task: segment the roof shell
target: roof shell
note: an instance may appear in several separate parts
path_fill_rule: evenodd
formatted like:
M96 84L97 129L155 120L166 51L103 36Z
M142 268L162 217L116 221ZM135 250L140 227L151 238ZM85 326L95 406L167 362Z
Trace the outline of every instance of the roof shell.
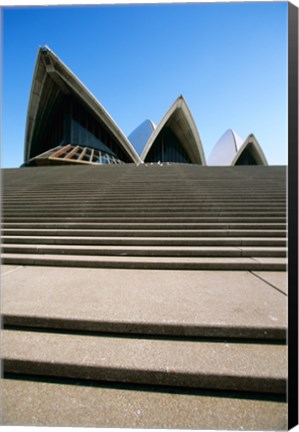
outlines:
M137 163L141 161L135 150L129 141L113 119L95 97L70 69L47 47L43 48L39 48L35 68L31 90L27 115L25 139L25 151L24 158L26 162L29 158L32 139L37 113L43 106L49 102L43 95L43 89L46 81L50 76L65 93L69 93L69 89L77 95L81 100L85 102L96 118L100 119L105 125L131 159L132 161Z
M142 161L145 161L146 157L159 134L166 125L172 129L180 140L190 158L192 163L203 165L206 165L205 157L201 140L196 126L189 109L183 96L179 96L171 106L157 126L148 140L141 156ZM188 145L184 144L188 142Z
M134 129L128 137L129 140L132 144L139 155L141 154L146 144L154 130L155 130L156 126L151 120L147 119L146 120L142 122L139 126Z
M255 159L258 165L262 165L267 166L268 164L267 160L263 151L255 136L251 133L246 139L242 145L238 150L236 154L231 163L231 165L235 165L242 154L248 148Z
M237 153L241 147L244 141L234 130L228 129L220 138L215 145L209 157L208 161L208 165L221 166L231 165L231 163Z

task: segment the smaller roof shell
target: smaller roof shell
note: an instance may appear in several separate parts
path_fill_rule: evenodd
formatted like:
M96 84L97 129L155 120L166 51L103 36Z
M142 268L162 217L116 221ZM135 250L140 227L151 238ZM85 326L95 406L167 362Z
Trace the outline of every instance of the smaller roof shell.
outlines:
M180 140L192 163L203 165L206 165L205 157L201 140L195 123L186 102L182 96L179 96L171 106L153 132L146 144L141 156L142 161L145 161L146 157L159 134L165 126L169 126Z
M208 161L208 165L219 166L223 166L230 165L236 154L241 147L244 141L234 130L228 129L220 138L215 145L209 157Z
M243 152L247 149L249 149L252 155L256 161L258 165L262 165L267 166L268 164L267 160L261 147L256 138L253 134L250 134L246 139L236 154L231 163L231 165L236 165Z
M141 154L146 144L156 127L156 126L151 120L147 119L145 121L141 123L138 127L134 129L128 137L129 140L132 144L139 155Z

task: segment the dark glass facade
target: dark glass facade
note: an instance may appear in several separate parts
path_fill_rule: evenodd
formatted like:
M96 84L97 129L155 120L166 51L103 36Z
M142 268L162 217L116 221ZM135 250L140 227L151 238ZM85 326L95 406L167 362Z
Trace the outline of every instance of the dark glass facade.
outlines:
M50 82L47 95L49 102L44 112L40 113L36 123L40 126L35 129L35 134L32 141L30 159L55 147L70 144L96 150L99 156L98 163L113 163L115 159L126 163L130 162L130 158L117 143L115 139L104 124L100 120L95 118L86 106L77 97L63 94L53 82Z
M145 162L163 162L186 163L192 163L180 140L179 139L170 127L165 126L162 130L153 144L145 159Z
M40 134L37 138L38 142L34 143L35 145L33 149L35 152L34 156L47 150L57 146L62 145L66 143L66 116L67 108L64 100L59 95L54 106L45 123L45 127L41 130Z
M256 160L253 156L249 149L248 150L248 146L242 153L236 162L235 166L236 165L258 165L257 161Z
M103 124L102 124L91 115L87 109L74 98L72 98L70 102L70 124L69 126L70 142L75 145L86 146L98 150L103 153L116 157L124 162L129 162L129 159L122 149L117 144L115 140L108 131Z

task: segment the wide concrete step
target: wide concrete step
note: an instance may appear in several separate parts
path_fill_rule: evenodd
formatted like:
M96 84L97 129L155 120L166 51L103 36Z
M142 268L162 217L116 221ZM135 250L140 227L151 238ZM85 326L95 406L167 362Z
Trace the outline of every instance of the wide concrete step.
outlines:
M92 203L102 207L115 205L132 206L142 206L151 207L154 205L161 205L162 207L166 205L173 206L181 206L184 204L191 206L192 204L197 205L215 204L221 206L226 206L230 205L247 208L253 206L257 207L260 204L264 206L274 206L277 201L278 206L286 205L286 198L284 197L271 196L270 198L264 197L257 198L253 197L251 199L244 201L244 199L223 195L219 197L215 197L210 195L204 196L190 196L186 195L178 197L175 193L172 197L160 196L156 194L151 197L144 194L139 197L124 197L123 194L118 197L111 198L109 194L96 197L93 197ZM51 203L59 205L64 204L71 206L77 203L84 203L89 202L85 192L84 196L80 197L77 196L73 198L68 196L66 191L60 198L54 196L50 197L44 194L39 197L34 194L32 196L28 196L22 193L22 197L15 197L11 191L10 196L3 199L6 206L15 205L28 205L28 199L32 200L35 204L42 204L46 205Z
M184 257L144 257L112 256L68 255L64 254L60 255L42 254L2 253L2 263L7 264L30 265L80 267L109 268L155 269L186 270L238 270L251 271L255 270L260 271L285 271L287 263L286 258L252 257Z
M188 208L184 207L172 209L166 206L164 208L160 209L156 206L150 209L139 208L135 210L131 208L126 208L124 213L121 208L112 207L111 209L104 208L98 209L94 208L89 205L84 208L79 207L75 208L54 209L50 207L43 209L34 208L30 207L25 209L24 207L17 209L5 210L3 207L3 215L9 217L25 216L28 217L33 215L40 216L60 216L67 217L74 216L78 217L87 215L91 217L104 215L108 214L112 217L123 216L125 214L130 217L139 216L145 213L152 217L165 215L165 212L175 212L175 216L186 216L217 217L256 217L261 218L265 217L270 218L285 218L286 214L285 209L281 210L275 209L271 210L264 209L252 210L245 209L220 210L216 208L206 209L202 207L195 208L197 207Z
M59 200L65 192L68 199L74 199L76 196L83 197L86 190L92 190L96 199L105 195L109 200L119 196L123 201L128 200L133 200L138 197L145 201L145 197L153 198L164 195L166 199L170 200L175 198L176 193L184 199L194 197L198 199L208 197L223 199L231 199L235 197L242 202L242 190L246 185L239 184L238 189L232 189L227 181L225 187L219 188L215 185L208 187L204 187L200 184L195 184L193 188L177 177L173 182L171 187L167 185L160 185L156 188L151 182L143 183L139 182L138 189L133 185L129 185L125 188L121 188L118 182L113 186L103 187L103 185L88 183L79 188L79 185L73 184L70 189L65 183L59 184L59 190L55 190L50 181L54 179L49 179L47 184L41 187L35 187L26 183L27 187L21 189L5 187L4 196L8 198L13 197L9 194L15 193L20 199L24 199L24 196L41 197L47 192L47 198L53 199L56 195ZM248 192L247 197L250 201L263 198L271 200L274 198L280 198L285 199L285 185L282 186L277 184L260 191L260 183L256 183ZM243 202L247 202L243 194Z
M99 191L103 189L114 188L118 185L121 187L140 188L151 189L149 185L153 188L167 188L174 189L174 180L180 179L179 187L185 186L185 190L192 189L197 189L201 191L210 188L224 190L227 183L231 189L238 190L240 184L244 185L246 183L249 192L259 184L261 190L270 189L277 185L281 190L286 182L286 177L278 176L273 182L273 178L267 178L269 173L262 177L250 178L242 173L241 178L236 180L232 172L227 176L216 178L220 171L209 174L214 178L208 178L207 175L201 177L198 172L194 177L188 177L185 172L183 175L176 173L172 175L166 172L164 176L158 175L150 175L145 169L139 177L129 175L125 177L121 176L105 176L103 172L102 167L98 167L98 173L93 177L77 178L73 171L71 177L67 178L63 169L59 172L60 178L55 179L55 173L44 174L42 179L41 170L35 172L40 179L40 183L34 182L37 179L30 178L30 173L24 173L24 177L28 180L26 184L23 183L21 178L17 179L16 175L13 176L13 182L9 183L9 187L19 189L28 190L29 185L31 189L40 190L48 187L48 182L51 178L53 186L52 190L60 190L62 185L74 192L73 185L79 190L85 188L89 185L94 186L95 191ZM8 184L8 178L12 171L8 172L4 172L4 181ZM103 181L99 188L99 180ZM78 171L78 166L72 168ZM90 170L88 174L93 174ZM222 183L226 180L225 184Z
M113 191L117 194L118 187L123 190L131 189L135 192L139 192L144 189L148 194L152 191L167 190L171 191L175 189L174 185L175 181L180 180L178 184L178 189L183 192L191 193L197 190L202 194L211 189L216 193L226 190L226 184L228 187L227 193L240 193L240 185L247 188L249 195L259 185L258 195L272 190L276 186L275 193L285 192L285 186L286 182L280 178L275 182L269 182L266 178L260 179L250 182L244 177L240 180L238 186L228 178L218 179L215 181L206 180L198 178L193 180L188 180L183 176L171 177L162 179L149 177L146 172L143 179L139 178L132 178L125 181L120 178L105 178L103 175L93 181L93 180L79 182L74 180L74 184L69 182L65 179L64 173L62 173L60 181L54 180L52 175L45 178L39 184L30 182L30 178L26 178L27 182L22 186L18 183L8 185L7 180L4 181L10 190L29 192L33 190L39 192L47 189L51 193L57 192L59 194L63 185L71 194L75 192L74 186L80 193L89 186L97 193L109 191ZM52 188L49 187L49 180L52 180ZM265 184L262 184L263 180Z
M52 195L56 192L59 196L63 187L73 196L77 190L79 195L84 193L87 187L91 187L96 195L110 192L117 195L121 191L132 191L132 195L139 194L143 191L148 194L153 194L153 192L172 192L176 190L175 183L178 179L177 188L178 192L185 194L195 194L193 193L205 194L212 190L213 194L218 195L222 192L227 192L228 195L240 195L240 186L245 187L250 197L257 188L257 196L266 195L266 193L272 191L277 195L285 193L285 185L280 182L268 184L263 187L260 180L247 186L244 181L239 183L237 186L227 179L223 179L222 182L226 180L225 185L214 182L209 184L201 180L192 182L188 182L181 178L170 179L166 182L155 182L146 176L142 182L139 178L138 184L135 180L128 182L123 182L119 179L110 180L105 182L103 178L99 179L97 183L91 181L80 184L76 183L72 184L64 182L56 184L53 183L51 188L49 185L49 180L54 180L49 177L47 183L36 185L26 183L25 187L20 187L11 185L10 188L6 183L6 190L15 192L21 194L22 192L30 194L34 191L40 194L46 190ZM99 184L99 180L103 180L103 184Z
M286 183L286 167L282 167L284 173L275 171L272 167L265 172L258 174L251 169L251 173L246 173L244 168L239 172L240 176L235 175L237 171L236 167L230 167L230 172L223 174L221 167L217 167L214 171L211 166L207 168L205 173L195 172L190 175L189 168L183 172L172 169L167 171L165 167L159 171L154 171L150 172L146 169L142 169L138 175L132 172L125 172L125 167L121 166L122 173L112 173L113 168L109 167L110 173L104 172L104 166L96 167L96 171L92 170L86 170L84 175L78 166L69 169L70 176L68 177L65 166L54 172L54 170L48 171L43 167L38 169L34 168L35 172L27 172L19 173L15 170L5 170L4 180L7 181L11 172L15 174L10 187L24 187L23 178L27 178L29 184L37 189L46 185L49 178L53 177L53 187L58 188L63 183L70 187L74 183L77 187L82 187L87 184L97 185L99 178L103 180L103 187L118 183L136 185L138 180L138 184L141 183L147 184L147 181L159 187L163 184L173 186L173 181L179 177L187 184L192 186L198 184L207 187L214 184L215 186L222 187L224 178L236 189L240 183L247 183L249 189L258 182L265 188L276 184L281 185ZM42 177L40 183L36 183L36 178ZM73 169L78 170L78 175L74 175ZM61 176L57 177L58 172ZM21 177L17 174L23 174ZM40 175L43 171L43 176ZM268 172L272 170L272 173Z
M282 230L286 229L286 223L269 223L265 222L249 223L217 222L213 223L173 222L161 222L151 223L147 222L141 223L111 222L112 223L102 222L103 223L97 222L79 222L65 221L64 219L60 222L4 222L2 225L3 228L42 228L46 229L50 228L55 229L63 228L90 229L112 229L119 230L123 229L128 230L138 230L142 229L153 230L177 230L182 229L186 231L191 230L215 230L219 229L226 230L230 229L235 230L241 229L248 230Z
M21 186L23 178L27 177L32 184L40 175L41 171L45 171L41 184L45 183L49 177L54 177L53 185L57 186L63 181L68 184L73 182L77 184L96 183L100 177L105 182L110 184L118 181L136 183L136 178L145 183L145 174L149 180L158 185L162 182L168 183L180 176L190 183L202 182L206 184L213 183L220 184L223 179L230 181L236 186L241 181L247 180L249 186L257 181L264 179L266 184L275 184L279 181L286 182L286 167L269 167L260 167L259 173L254 167L239 167L210 167L205 167L199 166L192 170L191 164L185 169L177 169L173 166L168 168L164 165L158 169L145 167L135 167L131 170L127 171L127 164L118 167L118 173L115 167L108 166L105 171L104 165L93 167L86 167L72 166L60 166L59 169L52 167L49 171L45 166L33 168L36 172L26 173L17 173L14 178L13 186ZM10 172L17 172L18 169L10 169L6 171L6 181ZM73 174L74 169L78 170L78 175ZM58 173L63 173L63 176L56 178ZM29 171L26 167L23 171Z
M265 184L277 183L278 179L282 181L286 181L286 167L259 167L259 171L253 167L207 167L186 165L168 167L164 163L163 167L155 167L149 168L144 165L140 167L133 166L131 170L127 170L128 164L116 167L104 167L104 165L93 167L87 166L83 167L76 166L70 167L63 166L47 169L47 167L37 167L33 169L37 172L24 173L26 172L18 173L16 169L10 169L9 172L15 172L14 183L15 186L21 186L23 177L27 177L30 182L34 182L40 175L41 171L44 171L44 177L40 183L44 183L47 177L57 177L57 173L64 173L63 177L55 178L53 184L57 186L64 180L69 185L73 180L76 184L95 183L100 178L112 183L118 180L124 182L132 182L136 183L136 178L145 181L145 175L152 181L160 184L162 180L166 183L176 178L180 175L190 182L202 181L205 183L212 183L221 184L221 180L225 178L233 183L236 187L238 182L247 178L249 186L258 180L265 179ZM72 173L74 169L78 170L77 176ZM23 171L29 171L26 167ZM90 176L85 175L90 173Z
M89 183L80 188L74 184L71 188L64 184L59 185L59 189L53 189L50 184L52 179L49 179L49 183L43 187L37 188L31 185L25 189L19 190L15 188L5 189L5 197L10 198L15 194L18 198L23 199L27 196L32 198L43 197L47 192L47 198L54 199L56 195L58 199L62 198L64 191L68 199L82 198L87 190L93 190L96 200L104 196L108 199L113 200L119 197L124 201L138 199L145 200L145 196L151 199L155 199L164 195L166 199L172 200L175 198L175 194L182 199L191 198L197 199L201 198L230 199L235 198L242 203L242 189L248 186L240 184L237 189L232 189L228 183L225 187L219 188L215 185L210 187L203 187L199 184L195 184L191 187L180 179L175 179L171 187L166 185L156 187L150 183L140 183L137 188L129 184L125 187L122 187L118 184L104 188L102 185ZM266 200L273 200L274 198L285 199L285 185L273 185L260 191L257 188L261 185L257 183L251 189L247 191L247 197L249 201L260 200L263 198ZM243 202L245 201L243 195Z
M61 177L60 181L54 180L53 176L46 176L40 184L30 182L30 178L26 177L27 183L22 188L20 185L22 179L20 179L18 184L10 184L11 189L44 191L46 188L50 191L61 191L61 185L70 190L70 192L74 192L74 187L80 191L85 189L89 186L93 188L96 193L102 191L113 190L117 192L119 186L123 189L134 189L139 192L143 189L148 192L155 190L174 190L174 181L180 180L178 184L178 188L188 193L189 191L193 192L197 190L204 193L207 190L211 189L215 191L224 191L228 185L228 192L233 191L240 192L240 185L247 188L250 194L259 185L262 190L257 192L270 191L276 187L275 191L284 192L286 183L285 179L278 178L276 182L270 181L266 178L258 178L250 182L248 178L244 177L239 180L238 186L228 178L220 178L215 181L206 180L202 178L187 179L185 176L169 177L160 178L160 177L155 178L148 176L146 172L143 178L131 178L126 180L119 178L106 178L100 175L98 178L81 181L80 183L73 177L74 183L68 181L62 172ZM52 189L49 188L49 180L52 180ZM222 184L225 180L225 185ZM266 183L263 186L262 182Z
M80 184L61 183L53 184L52 188L49 187L49 178L47 183L37 185L27 184L24 188L12 185L8 190L19 192L32 193L33 190L39 193L48 190L51 195L55 193L60 194L62 186L73 196L77 189L79 194L82 194L87 187L91 187L96 194L111 192L116 195L121 191L132 191L132 194L139 194L143 191L151 195L154 192L172 192L176 190L175 183L178 179L177 190L183 194L195 194L193 193L205 194L211 191L216 195L226 191L230 195L235 194L240 195L240 186L245 187L250 197L259 185L260 187L257 191L257 197L272 191L277 195L285 193L285 184L279 181L275 183L267 184L263 186L260 179L253 183L246 185L244 179L236 186L227 179L222 179L222 184L224 180L226 185L220 184L221 180L218 182L205 182L201 180L191 182L179 177L170 179L167 181L154 181L146 176L144 180L138 179L138 183L134 180L124 182L119 179L109 180L103 178L98 179L96 183L91 181ZM98 182L103 179L102 185Z
M236 196L236 194L230 195L224 192L217 194L210 192L206 194L200 194L198 191L191 195L187 193L181 195L174 193L165 195L165 192L148 194L144 192L139 195L127 194L121 193L112 197L110 193L93 194L94 201L100 204L104 203L109 204L119 203L124 204L145 204L150 205L156 203L169 203L167 204L184 203L194 204L207 203L226 204L233 203L247 207L261 203L272 205L277 201L279 205L286 202L286 195L284 194L259 195L257 192L248 197L244 201L244 195L241 194ZM45 191L38 193L35 190L30 193L21 193L19 197L12 191L3 197L4 202L8 204L19 203L24 204L28 203L29 197L35 203L41 202L46 203L54 200L58 203L65 202L71 204L77 201L87 201L86 190L82 194L82 196L75 195L71 196L63 188L63 192L59 197L56 193L52 196Z
M249 216L253 214L259 216L277 215L284 216L286 211L286 204L260 205L256 205L248 207L242 205L230 204L225 205L205 204L198 204L190 205L190 203L182 204L174 204L170 206L162 205L158 202L154 203L148 207L141 204L125 203L121 205L120 203L115 203L99 205L95 202L80 202L69 204L64 202L60 204L54 201L47 203L42 202L20 205L19 203L1 206L6 214L17 214L17 211L28 215L36 210L39 214L57 214L57 212L67 215L73 212L81 214L87 211L91 214L105 213L118 214L123 212L127 214L138 214L142 212L147 212L153 215L162 214L169 209L169 213L182 212L183 214L193 212L200 212L204 215L226 216L233 215L240 215Z
M63 222L72 223L116 223L139 224L143 223L148 224L184 224L204 224L203 226L219 224L238 224L242 225L247 224L255 226L261 225L282 224L285 226L287 221L285 215L269 215L265 214L262 216L251 213L238 215L233 213L224 215L217 212L212 212L202 213L198 211L188 212L170 211L147 213L146 211L138 212L127 212L119 213L114 211L108 212L89 212L87 208L80 212L71 212L64 214L57 213L52 215L46 212L33 214L27 214L20 211L16 211L12 214L8 214L2 213L3 224L11 224L38 223L42 224L49 223L59 223Z
M256 189L258 196L263 196L272 192L278 195L283 195L285 192L286 183L281 182L280 179L275 183L265 185L264 188L261 184L264 179L259 179L255 182L247 185L244 178L237 186L227 179L223 179L218 182L210 183L200 180L191 182L179 177L170 179L166 181L155 182L146 176L143 180L138 179L138 181L123 182L119 179L113 179L115 180L100 178L96 182L85 182L81 184L76 183L72 184L66 182L54 183L53 177L49 176L46 183L36 184L29 184L27 179L22 180L27 180L24 187L19 187L19 185L8 185L6 181L6 191L13 191L20 195L23 193L31 194L35 191L38 195L47 190L51 196L56 193L60 197L63 187L73 197L77 189L79 195L82 195L87 188L92 189L96 195L111 193L115 196L121 192L130 192L134 195L141 195L143 190L147 194L151 195L156 192L158 193L167 192L171 193L176 191L175 185L177 181L177 190L180 194L193 195L197 193L204 195L211 191L214 195L219 195L224 192L230 196L234 194L240 196L240 187L245 188L250 198ZM48 186L51 182L52 187Z
M71 186L72 182L77 185L92 184L98 184L99 177L102 179L105 186L119 182L132 184L136 184L136 179L146 184L146 180L160 186L162 183L171 185L176 178L181 177L186 183L191 184L199 183L205 185L215 184L221 186L224 179L230 182L236 188L240 182L247 182L249 187L262 179L265 181L261 185L265 187L274 184L281 184L286 182L286 167L284 166L280 172L274 167L263 168L264 172L259 173L255 170L251 169L246 172L246 168L229 167L229 172L224 173L223 167L217 167L215 170L211 167L206 167L205 172L200 172L202 167L197 166L197 170L191 172L192 169L190 165L186 170L177 170L173 168L168 169L164 167L159 170L151 170L142 168L138 174L132 171L126 171L126 166L119 167L119 172L113 171L115 167L110 167L105 171L104 166L103 165L90 169L82 170L79 166L68 167L64 166L57 170L52 169L47 171L46 167L33 168L36 172L25 173L26 167L21 174L15 169L3 170L5 174L5 181L9 180L9 173L14 172L14 181L9 185L12 187L24 187L23 178L27 178L29 183L37 188L42 186L47 183L48 177L53 178L53 186L58 188L60 184L64 183ZM39 184L36 183L36 178L42 177ZM74 175L74 170L78 171L78 175ZM63 174L58 178L57 173Z
M187 230L181 229L153 230L139 229L129 230L115 229L111 230L105 229L78 229L78 225L71 228L64 228L60 229L54 228L50 229L46 228L18 228L10 228L2 227L2 232L4 235L17 236L23 235L46 236L78 236L115 237L171 237L196 238L194 237L207 238L219 237L226 238L233 238L237 237L250 238L250 237L257 238L286 238L287 234L286 230L269 229L267 230L258 229L252 230L245 229L239 230L234 229L202 230Z
M168 223L201 224L206 224L203 226L210 226L215 227L215 224L223 223L236 224L256 224L260 225L269 224L283 224L284 228L286 225L286 217L237 217L231 216L225 217L221 216L217 217L205 217L193 215L186 215L180 216L177 212L176 215L153 216L149 216L145 214L141 214L134 217L125 215L115 216L102 216L102 215L90 217L91 216L69 216L63 217L60 215L50 217L46 216L38 216L34 215L30 216L17 216L9 217L4 215L2 216L3 224L16 224L31 223L29 224L59 223L98 224L104 224L119 223L134 224L138 226L141 224L163 224Z
M109 213L116 216L121 215L123 211L131 216L137 216L144 213L154 216L164 215L167 211L184 215L213 216L254 216L258 217L285 216L286 207L285 204L280 205L271 205L264 206L246 207L230 205L225 206L209 204L205 205L173 205L169 206L156 203L148 207L140 205L128 204L121 205L117 204L106 205L100 206L95 203L87 202L80 202L69 205L60 205L53 203L44 203L28 205L3 205L4 214L17 216L18 212L22 215L26 215L30 216L36 208L37 214L52 216L62 214L67 217L69 214L77 216L87 214L91 216Z
M69 178L66 174L65 167L63 167L59 170L60 178L56 178L54 171L47 173L44 167L36 171L36 176L32 177L33 172L23 172L23 178L19 177L15 170L4 170L4 180L8 182L10 173L14 171L13 182L9 183L9 187L19 188L21 189L27 186L22 181L25 177L31 187L38 189L46 186L50 177L53 179L53 188L58 190L62 183L71 188L73 184L79 188L89 184L97 186L99 179L103 179L102 187L108 187L117 184L136 186L140 184L146 185L150 183L157 187L166 186L173 187L173 181L181 177L182 183L191 187L195 185L205 188L213 186L220 188L226 188L223 184L224 179L234 188L238 188L240 183L247 183L249 191L258 182L262 189L276 185L283 186L286 182L286 167L283 167L284 171L284 176L276 172L273 177L269 171L261 176L257 175L253 171L248 175L243 168L238 179L235 175L236 166L231 168L231 172L226 175L222 176L220 166L213 172L210 166L203 175L198 171L192 175L186 171L184 172L153 172L151 173L147 170L142 170L139 176L134 176L132 172L122 175L107 175L104 171L102 166L95 168L99 172L94 172L87 170L83 176L76 166L71 169ZM73 171L74 169L78 171L79 175L75 175ZM36 183L37 177L40 177L40 183ZM43 170L44 172L43 176L40 175ZM87 172L90 176L86 176Z
M157 193L150 195L141 192L140 195L133 195L128 198L122 198L125 192L113 196L109 193L100 195L94 197L94 201L99 204L103 202L112 205L117 203L130 204L144 204L148 203L148 205L163 202L165 198L166 202L171 205L182 201L190 204L194 201L195 204L206 203L213 202L217 204L225 204L234 203L240 206L248 207L249 205L266 204L273 205L276 201L280 204L285 204L286 202L285 196L278 196L272 195L270 199L267 195L258 197L254 195L246 201L242 200L242 195L238 196L230 196L224 193L214 197L213 194L209 194L201 196L200 194L189 195L187 194L182 195L178 194L174 191L167 200L165 193L157 194ZM46 203L55 202L61 205L64 201L71 205L77 202L86 201L86 192L80 196L78 194L74 197L68 196L67 191L63 192L66 194L60 197L52 196L49 196L46 191L38 197L35 193L31 195L23 194L19 197L15 196L12 191L8 197L3 197L6 204L11 204L15 203L24 204L28 203L29 199L36 203L40 201Z
M287 350L285 345L274 344L224 342L163 340L150 338L132 338L82 335L10 330L4 330L2 336L2 353L4 372L64 377L104 381L177 386L196 388L264 392L285 394L287 381Z
M4 266L2 268L2 321L5 327L41 328L99 333L168 336L172 338L215 338L274 340L285 340L287 324L286 295L286 286L287 278L285 272L260 272L256 273L237 271L198 271L144 270L81 268Z
M196 238L180 238L162 237L158 238L152 237L98 237L44 236L40 234L36 236L8 235L3 235L1 239L3 244L49 244L70 245L74 244L79 245L102 245L133 246L235 246L286 247L287 240L283 238L264 238L260 237L254 238L236 238L215 237L213 238L208 237Z
M2 247L2 253L30 254L82 255L101 256L132 256L177 257L286 257L286 248L282 247L254 247L246 246L238 247L216 246L149 246L113 246L83 245L52 245L16 244L4 244Z
M53 382L38 380L35 376L34 380L10 378L2 380L2 406L3 410L2 419L4 425L52 426L56 425L69 427L126 428L151 429L241 430L288 430L287 403L278 397L268 397L249 394L248 397L234 393L217 392L193 390L185 391L171 388L167 388L153 391L152 387L140 386L91 384L85 385L72 380L66 381L57 379Z
M235 209L222 211L218 209L188 208L176 209L172 208L156 209L157 208L147 210L142 208L138 209L128 208L119 209L115 208L107 209L98 209L87 206L78 207L70 209L64 208L58 208L39 209L33 206L28 210L23 208L8 210L2 209L2 214L5 219L14 219L18 220L31 218L44 219L55 219L59 217L67 219L73 218L77 219L84 218L92 219L97 218L103 219L107 218L116 219L132 219L136 220L141 218L156 219L164 219L166 218L187 220L191 218L204 221L209 220L220 220L229 221L229 220L242 222L243 220L256 222L263 221L273 222L286 220L286 213L284 208L282 211L272 210L261 210L255 211L252 209L248 211L241 210L241 211Z

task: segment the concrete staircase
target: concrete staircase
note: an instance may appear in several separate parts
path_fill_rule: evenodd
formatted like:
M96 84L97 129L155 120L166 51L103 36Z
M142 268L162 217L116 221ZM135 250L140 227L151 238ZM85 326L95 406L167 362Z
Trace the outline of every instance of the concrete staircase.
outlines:
M191 165L156 165L49 167L29 169L3 170L2 230L3 298L3 337L5 423L91 426L238 429L284 429L287 424L285 397L287 380L286 322L286 167L238 167L216 168ZM89 410L89 418L83 413L77 419L73 399ZM93 403L98 397L107 409L103 415ZM59 413L51 408L55 397L64 407ZM17 407L18 415L11 407L12 400ZM30 394L31 405L25 401Z
M245 167L237 168L213 168L183 165L165 166L156 165L144 166L129 165L101 167L53 167L34 170L4 171L3 218L3 262L8 264L74 266L121 268L243 270L286 270L286 237L285 170L281 168Z

